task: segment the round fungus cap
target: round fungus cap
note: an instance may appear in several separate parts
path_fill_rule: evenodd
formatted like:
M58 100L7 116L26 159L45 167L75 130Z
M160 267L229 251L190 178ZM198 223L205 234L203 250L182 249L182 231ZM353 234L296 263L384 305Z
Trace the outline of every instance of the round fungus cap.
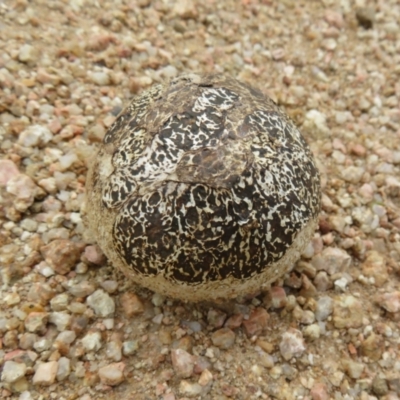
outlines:
M98 243L112 264L134 281L161 294L190 301L216 300L254 293L280 277L292 268L314 233L320 209L320 178L311 151L296 126L276 104L258 90L236 80L222 75L201 76L191 74L178 77L165 84L159 84L137 96L119 116L106 134L90 168L87 179L87 221Z

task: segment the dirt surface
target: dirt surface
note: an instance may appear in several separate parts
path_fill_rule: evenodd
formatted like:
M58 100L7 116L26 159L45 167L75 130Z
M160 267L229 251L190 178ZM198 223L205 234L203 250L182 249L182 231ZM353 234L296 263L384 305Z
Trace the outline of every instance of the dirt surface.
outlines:
M1 277L0 310L0 397L6 399L136 399L280 399L345 400L399 399L400 393L400 6L398 1L194 1L161 1L21 0L0 2L0 259ZM280 104L298 125L311 147L321 172L323 191L319 229L292 272L269 290L247 299L219 304L194 304L171 300L132 285L111 267L83 226L86 165L111 123L132 97L150 85L186 72L223 72L259 88Z

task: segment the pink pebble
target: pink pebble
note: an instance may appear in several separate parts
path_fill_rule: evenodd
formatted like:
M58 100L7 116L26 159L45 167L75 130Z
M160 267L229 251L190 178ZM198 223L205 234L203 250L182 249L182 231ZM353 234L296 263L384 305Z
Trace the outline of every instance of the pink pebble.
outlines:
M10 160L9 160L3 159L5 160L0 160L0 186L6 186L9 180L14 177L20 174L18 168L15 164L15 163Z

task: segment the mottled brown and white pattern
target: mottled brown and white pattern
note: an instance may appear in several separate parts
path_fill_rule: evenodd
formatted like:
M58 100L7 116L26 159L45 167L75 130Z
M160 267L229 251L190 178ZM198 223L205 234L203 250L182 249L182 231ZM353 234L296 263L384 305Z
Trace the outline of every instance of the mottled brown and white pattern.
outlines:
M253 292L275 280L289 270L313 235L320 207L320 185L319 174L308 146L290 119L268 98L258 91L233 79L219 75L204 76L184 75L164 85L158 85L134 99L117 119L106 135L87 177L87 203L88 221L100 246L112 262L135 281L155 291L171 296L193 301L228 298Z

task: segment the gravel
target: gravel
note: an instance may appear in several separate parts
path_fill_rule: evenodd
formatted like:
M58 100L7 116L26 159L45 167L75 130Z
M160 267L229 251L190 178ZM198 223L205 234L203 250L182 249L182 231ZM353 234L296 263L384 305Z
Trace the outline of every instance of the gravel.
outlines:
M65 399L89 400L122 398L175 400L188 398L224 400L229 399L395 400L400 398L400 179L400 55L399 5L397 0L342 2L241 1L201 2L195 0L114 2L74 1L35 2L6 0L0 3L0 323L0 398L24 400ZM84 191L88 160L128 99L151 85L184 72L224 72L261 89L282 106L298 125L312 148L321 172L323 191L319 228L292 272L265 291L222 304L192 304L172 300L133 285L111 267L85 227Z

